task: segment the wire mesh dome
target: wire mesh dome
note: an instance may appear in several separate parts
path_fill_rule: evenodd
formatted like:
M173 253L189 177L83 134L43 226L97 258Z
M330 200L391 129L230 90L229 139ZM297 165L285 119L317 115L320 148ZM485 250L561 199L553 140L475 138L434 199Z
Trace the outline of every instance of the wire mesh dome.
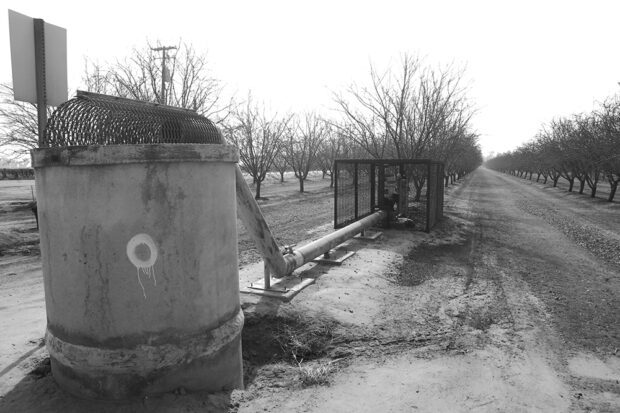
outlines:
M47 124L43 147L56 147L90 145L135 144L168 143L223 143L222 135L216 126L209 120L193 111L145 102L86 92L78 91L76 97L60 105L52 115Z

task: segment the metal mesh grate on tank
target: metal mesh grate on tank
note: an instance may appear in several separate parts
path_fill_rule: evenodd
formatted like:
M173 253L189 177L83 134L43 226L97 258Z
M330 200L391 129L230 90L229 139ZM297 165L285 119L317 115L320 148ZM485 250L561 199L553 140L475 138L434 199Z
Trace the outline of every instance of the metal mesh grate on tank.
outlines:
M211 121L193 111L145 102L92 93L79 91L76 97L60 105L52 115L47 124L43 147L54 147L88 145L137 144L166 143L223 143L223 139L218 129Z

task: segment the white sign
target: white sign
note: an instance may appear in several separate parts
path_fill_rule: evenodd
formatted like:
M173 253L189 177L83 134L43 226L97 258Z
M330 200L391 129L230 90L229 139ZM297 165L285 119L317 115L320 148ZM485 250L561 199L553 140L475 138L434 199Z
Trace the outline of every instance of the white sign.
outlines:
M9 9L9 22L11 57L13 79L14 99L37 104L35 68L34 29L34 19ZM45 51L45 72L47 105L57 106L68 100L67 65L67 42L66 29L46 23L44 25Z

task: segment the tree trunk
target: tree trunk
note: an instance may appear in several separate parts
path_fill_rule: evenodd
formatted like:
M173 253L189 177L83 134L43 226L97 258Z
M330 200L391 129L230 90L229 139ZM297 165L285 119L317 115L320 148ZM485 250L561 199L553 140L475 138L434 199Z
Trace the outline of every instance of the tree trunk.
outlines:
M569 187L568 191L571 192L573 191L574 181L575 178L572 178L568 180L569 182Z
M285 172L283 171L279 171L280 177L280 183L284 183L284 176Z
M545 173L543 176L544 177L544 181L543 184L546 184L548 179L548 177Z
M619 181L614 181L610 180L610 186L611 188L608 200L610 202L612 202L614 198Z
M551 178L553 179L553 187L557 187L557 183L560 177L558 176L556 177Z
M256 192L255 199L260 199L261 183L261 181L260 180L256 180Z
M540 179L541 173L539 172L538 171L537 176L536 182L538 183Z
M304 179L300 177L299 180L299 192L302 193L304 192Z
M445 175L447 176L444 176L445 186L446 187L450 186L449 185L449 176ZM416 187L416 193L418 193L419 192L417 186Z
M579 179L580 183L579 194L583 194L584 189L586 180L585 179L584 177L583 179Z
M334 175L333 171L330 175L330 188L333 188L334 186Z
M424 178L417 179L419 178L413 177L413 179L415 190L416 195L415 196L414 201L417 202L419 201L421 196L421 192L425 182ZM449 177L447 174L444 178L446 183L446 187L447 187Z
M596 194L599 177L599 173L597 172L596 171L591 179L589 176L586 176L586 181L591 190L591 198L595 198Z

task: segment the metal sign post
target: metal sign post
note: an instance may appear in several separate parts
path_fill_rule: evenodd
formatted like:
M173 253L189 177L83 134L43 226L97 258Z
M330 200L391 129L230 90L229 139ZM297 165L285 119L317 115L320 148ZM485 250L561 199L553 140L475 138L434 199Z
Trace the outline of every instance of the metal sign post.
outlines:
M44 134L47 121L47 105L46 90L45 67L45 38L44 19L33 19L34 33L35 70L35 75L38 117L38 146L43 147Z

